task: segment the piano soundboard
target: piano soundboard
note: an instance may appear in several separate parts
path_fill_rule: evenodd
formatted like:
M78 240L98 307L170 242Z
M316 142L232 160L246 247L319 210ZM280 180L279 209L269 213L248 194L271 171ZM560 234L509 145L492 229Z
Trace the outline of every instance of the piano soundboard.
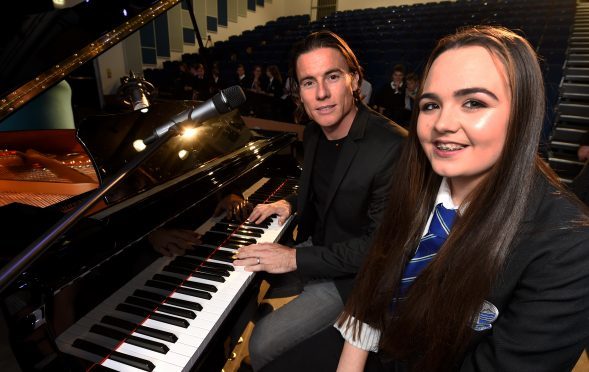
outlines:
M254 274L232 265L232 256L240 246L258 242L277 242L288 226L292 217L283 225L279 226L275 215L257 226L247 221L241 224L226 220L222 217L211 218L195 230L202 235L202 244L183 256L159 258L108 298L60 335L55 341L61 351L81 358L93 363L88 371L189 371L197 362L203 351L249 284L253 280ZM252 204L276 201L292 193L296 186L296 180L263 178L243 193Z

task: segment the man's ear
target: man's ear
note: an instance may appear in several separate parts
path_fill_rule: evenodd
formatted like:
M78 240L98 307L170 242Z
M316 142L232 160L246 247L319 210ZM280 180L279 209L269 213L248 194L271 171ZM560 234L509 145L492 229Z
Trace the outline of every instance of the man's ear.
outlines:
M359 89L359 83L358 85L359 79L359 75L356 71L352 76L352 90L355 91L358 89Z

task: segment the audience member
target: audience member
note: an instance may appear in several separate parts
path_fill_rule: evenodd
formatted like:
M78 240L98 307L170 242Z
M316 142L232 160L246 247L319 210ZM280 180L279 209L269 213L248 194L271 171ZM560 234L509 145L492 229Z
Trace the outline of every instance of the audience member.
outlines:
M253 92L257 93L261 93L264 92L264 88L266 85L265 79L263 77L263 71L262 66L258 65L255 65L252 71L252 78L250 82L249 81L249 85L248 89Z
M192 75L193 99L196 100L202 101L206 100L211 97L210 92L210 84L206 74L205 66L201 63L196 63L190 67L190 71Z
M214 62L211 69L210 86L210 95L212 96L219 92L221 90L227 87L226 84L222 78L218 62Z
M245 68L243 64L238 64L236 70L236 85L238 85L244 90L248 89L249 87L249 80L246 75Z
M271 65L266 68L266 73L268 80L265 91L267 93L271 96L279 100L283 93L283 84L282 77L278 68L279 67L275 65Z
M296 106L294 101L293 90L295 85L293 82L293 71L292 67L289 67L283 89L283 93L281 97L282 104L281 105L282 119L280 120L287 122L295 123L294 112Z
M387 84L377 92L374 103L377 107L377 110L395 122L400 122L402 118L405 105L405 91L404 76L405 70L403 65L398 64L394 66L391 76L391 80L389 84Z
M361 94L360 96L363 102L367 105L369 105L371 101L372 92L373 88L372 89L372 84L365 79L363 79L362 82L360 89Z
M369 105L370 105L370 100L372 97L372 84L367 80L366 79L366 70L365 72L363 68L362 71L362 75L364 75L364 77L362 80L362 84L360 87L360 97L364 103L364 104Z
M266 68L266 73L268 80L266 87L265 93L269 95L270 99L268 102L269 106L268 115L270 119L280 120L282 116L281 108L282 110L282 103L281 98L284 89L283 84L282 77L277 65L271 65Z
M419 76L415 73L409 73L406 77L405 101L404 110L401 120L400 124L406 127L408 126L410 121L415 99L419 88Z

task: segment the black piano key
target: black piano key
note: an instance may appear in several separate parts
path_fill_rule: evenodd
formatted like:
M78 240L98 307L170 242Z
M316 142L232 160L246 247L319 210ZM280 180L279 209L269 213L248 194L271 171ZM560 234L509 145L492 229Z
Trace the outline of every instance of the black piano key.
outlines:
M143 317L150 317L151 319L174 325L179 326L183 328L188 328L189 322L185 319L175 317L163 314L156 313L142 308L122 303L116 306L116 310L136 315Z
M112 360L138 368L147 371L152 371L155 369L155 365L150 361L129 355L114 351L104 347L82 339L76 339L72 345L77 348L99 356L104 357L108 356Z
M217 268L213 268L202 265L198 265L196 266L192 264L187 262L177 261L173 261L168 265L171 267L175 267L179 268L193 271L197 271L206 273L215 274L227 277L230 275L229 271L222 269Z
M231 227L229 226L231 225L222 225L218 224L214 226L213 226L210 231L215 232L230 234L238 234L244 236L258 237L258 238L262 236L263 232L258 232L252 231L246 227L247 228Z
M259 228L263 228L267 229L270 226L271 222L271 217L270 217L265 220L259 223L255 223L250 221L247 221L243 222L243 225L249 227Z
M168 346L160 342L153 341L135 336L126 334L126 333L107 327L100 325L95 325L90 328L90 332L94 333L119 341L123 340L127 343L136 346L163 354L166 354L169 350Z
M226 243L241 244L247 245L248 244L255 244L256 240L252 238L239 237L230 235L231 234L216 232L208 231L201 237L201 241L205 244L209 244L217 246L222 245Z
M221 276L226 277L230 276L230 274L227 270L212 268L204 266L197 268L198 273L199 272L213 274Z
M186 280L185 282L181 279L160 274L153 275L155 280L167 283L174 284L177 286L181 284L186 287L191 288L203 290L209 292L217 292L217 288L213 285L202 283Z
M234 224L257 228L268 228L270 225L271 221L271 217L270 217L265 220L261 222L258 224L256 224L248 220L240 222L235 219L228 220L226 218L220 221L221 222L229 224Z
M196 271L198 272L193 272L192 275L194 277L208 280L222 283L226 281L224 277L219 275L206 273Z
M231 263L233 262L233 257L234 253L220 250L216 250L215 248L203 246L199 246L198 249L193 250L188 254L192 257L199 257L205 259L209 259L209 258L224 262Z
M211 229L212 230L224 232L227 232L227 230L232 231L236 230L236 229L258 234L263 235L265 231L259 227L254 227L248 226L242 223L236 224L226 222L222 221L217 222Z
M238 228L257 233L262 235L265 231L264 232L263 226L257 225L250 222L237 223L237 224L224 221L220 221L214 226L218 226L220 228L227 228L234 229Z
M103 346L93 343L83 339L77 338L72 344L73 347L80 349L103 358L110 354L112 350Z
M210 267L223 269L229 271L234 271L235 269L232 265L210 262L211 261L206 261L192 257L188 256L178 256L173 260L176 261L180 261L184 262L184 261L193 263L195 265L199 265L203 263L204 261L204 265Z
M199 271L195 271L188 269L181 268L169 265L166 265L161 271L179 274L185 276L191 276L210 280L219 282L223 282L226 280L220 275L212 274ZM224 260L230 259L230 257L222 256ZM220 258L215 258L218 259Z
M132 322L111 316L106 315L101 319L101 323L107 324L113 326L123 329L127 331L132 331L152 337L173 343L175 343L178 339L176 335L170 332L164 331L149 327L140 325Z
M132 366L136 368L151 372L155 369L155 365L151 361L140 358L115 351L116 352L112 352L109 358L115 361Z
M202 311L202 305L196 302L167 297L162 295L157 294L152 292L141 290L135 290L133 294L134 296L148 299L173 305L181 307L198 311Z
M179 307L181 307L198 311L201 311L203 307L202 306L201 304L195 302L179 299L174 298L170 298L165 302Z
M190 310L180 309L173 306L164 305L160 303L137 297L132 296L128 296L125 300L126 303L143 307L147 308L153 311L157 310L161 312L174 315L185 318L192 319L196 319L196 314Z
M208 300L212 298L211 294L207 292L199 290L182 287L176 288L176 292L183 294Z
M244 246L248 245L250 244L238 243L237 243L229 241L224 243L221 246L224 248L228 248L230 249L237 250Z
M194 297L196 297L208 300L212 298L211 294L207 292L183 287L179 287L170 284L152 280L148 280L145 285L149 287L162 289L169 291L174 291Z
M192 270L186 268L182 268L175 266L167 265L161 270L164 272L173 273L181 275L185 277L186 277L192 274Z

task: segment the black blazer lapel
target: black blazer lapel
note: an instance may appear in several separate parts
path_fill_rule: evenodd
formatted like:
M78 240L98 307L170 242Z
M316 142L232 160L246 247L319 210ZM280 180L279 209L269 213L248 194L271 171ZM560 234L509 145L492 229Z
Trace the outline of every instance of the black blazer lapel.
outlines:
M361 103L357 103L358 111L348 134L347 139L344 143L335 168L328 192L327 200L325 204L325 209L322 211L323 215L328 211L333 200L358 150L361 143L356 143L364 137L365 129L367 122L367 108Z
M301 175L299 183L300 187L299 195L297 199L298 201L298 211L302 217L305 206L309 205L309 200L311 176L319 137L319 130L318 126L312 134L305 137L306 140L305 147L303 165L303 171ZM313 126L317 124L309 124Z

